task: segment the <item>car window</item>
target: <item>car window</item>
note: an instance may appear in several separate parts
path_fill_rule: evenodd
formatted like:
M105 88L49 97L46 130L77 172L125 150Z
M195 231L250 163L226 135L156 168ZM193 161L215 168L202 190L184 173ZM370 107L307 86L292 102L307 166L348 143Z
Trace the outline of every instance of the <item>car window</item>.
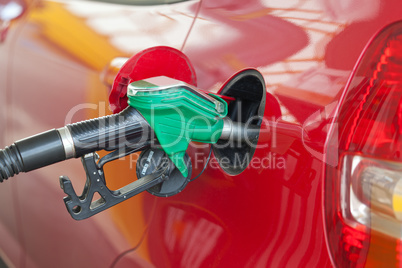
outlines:
M176 3L181 2L188 1L190 0L91 0L93 1L104 2L121 4L132 5L159 5Z

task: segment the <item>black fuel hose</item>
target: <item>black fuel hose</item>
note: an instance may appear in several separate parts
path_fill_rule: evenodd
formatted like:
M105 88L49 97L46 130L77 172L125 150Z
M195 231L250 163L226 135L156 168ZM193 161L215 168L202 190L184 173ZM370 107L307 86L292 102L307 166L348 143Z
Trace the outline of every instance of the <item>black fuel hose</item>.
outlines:
M114 150L120 148L126 148L137 147L142 144L148 143L153 134L150 126L147 122L136 109L129 106L124 110L118 114L98 118L67 125L61 128L51 130L20 140L0 151L0 182L22 172L27 172L59 162L71 158L78 158L86 154L100 150Z

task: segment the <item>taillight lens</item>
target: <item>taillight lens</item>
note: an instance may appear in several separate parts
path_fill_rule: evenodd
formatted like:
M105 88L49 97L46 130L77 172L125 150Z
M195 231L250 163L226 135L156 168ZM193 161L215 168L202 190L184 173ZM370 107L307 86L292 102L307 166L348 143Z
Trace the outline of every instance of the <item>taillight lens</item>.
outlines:
M385 28L372 39L360 59L344 94L327 143L327 157L338 157L338 166L327 165L324 187L325 217L328 244L335 265L342 267L400 267L402 259L402 158L401 150L402 142L402 22L397 22ZM338 152L335 156L328 152Z

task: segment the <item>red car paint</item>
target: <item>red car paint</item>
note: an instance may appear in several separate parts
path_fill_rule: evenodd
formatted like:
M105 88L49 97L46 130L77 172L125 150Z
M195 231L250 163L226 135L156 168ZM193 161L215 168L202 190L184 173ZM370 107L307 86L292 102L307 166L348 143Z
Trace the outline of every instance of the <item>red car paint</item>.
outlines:
M67 2L29 1L24 16L12 21L0 49L0 122L4 127L0 128L1 148L15 140L75 121L110 113L106 110L109 86L102 83L100 75L109 62L118 56L130 56L144 49L158 45L170 46L182 51L194 65L199 88L216 92L226 80L239 70L249 67L257 68L265 77L269 99L279 103L281 110L273 109L274 105L266 105L264 118L283 123L275 129L275 141L269 134L273 127L264 120L258 148L253 156L266 162L252 163L241 175L231 176L223 172L213 157L202 177L188 185L181 194L164 199L144 193L88 220L76 222L67 214L62 201L63 194L57 180L59 175L69 175L75 185L82 186L85 178L79 160L72 160L13 178L0 185L0 257L17 267L277 267L325 267L332 266L326 242L322 210L323 156L328 124L353 67L365 45L373 34L386 25L401 19L402 5L397 1L372 1L368 4L361 0L337 1L223 1L201 0L169 5L141 7L82 1ZM135 178L133 157L114 164L107 173L108 185L117 188ZM189 151L193 159L202 159L194 167L194 175L201 171L209 148L195 144ZM305 140L301 130L307 135Z

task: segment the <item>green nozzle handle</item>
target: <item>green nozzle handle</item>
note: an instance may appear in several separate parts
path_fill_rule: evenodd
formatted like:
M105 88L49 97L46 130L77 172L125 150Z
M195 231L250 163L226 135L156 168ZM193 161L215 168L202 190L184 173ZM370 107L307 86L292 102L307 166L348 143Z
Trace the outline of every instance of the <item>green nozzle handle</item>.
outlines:
M155 133L157 138L163 149L185 178L188 174L187 167L183 158L190 141L195 141L205 143L216 143L221 136L224 123L223 120L227 113L227 103L218 97L210 94L208 95L193 87L183 82L163 76L161 77L155 77L131 83L128 87L128 101L129 105L137 109L145 118L148 121Z

